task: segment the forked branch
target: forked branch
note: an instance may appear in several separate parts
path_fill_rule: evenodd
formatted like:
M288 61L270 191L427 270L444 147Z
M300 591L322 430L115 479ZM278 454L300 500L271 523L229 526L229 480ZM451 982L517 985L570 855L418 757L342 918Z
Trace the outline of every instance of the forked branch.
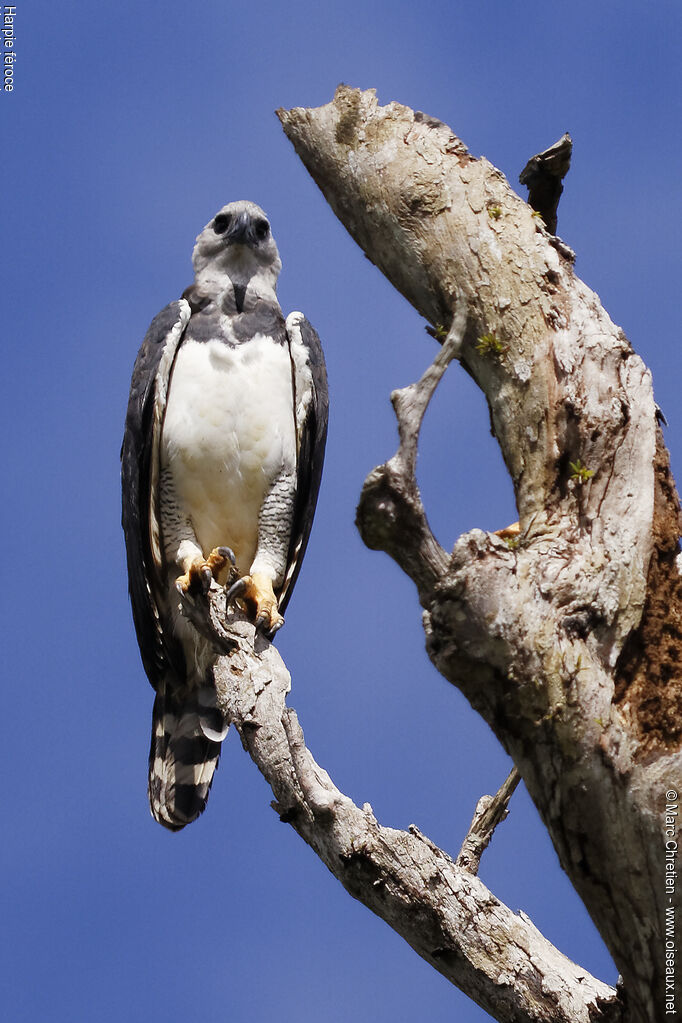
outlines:
M393 392L391 398L397 419L400 442L398 450L391 459L371 472L365 482L357 511L356 524L367 547L387 551L416 583L422 605L429 606L434 588L446 572L449 558L430 530L415 475L419 434L426 409L440 380L451 361L459 357L466 327L466 304L460 301L451 320L451 326L442 347L419 381Z
M414 480L412 438L418 434L420 414L409 389L393 401L401 423L401 449L366 479L357 520L366 543L391 555L418 586L428 653L440 673L460 689L493 729L518 768L548 830L561 861L610 950L623 979L629 1021L657 1022L665 1000L664 891L657 879L663 842L664 793L682 786L682 730L679 726L682 581L678 568L679 505L657 423L650 374L592 291L574 274L574 256L485 159L475 159L445 123L394 102L380 107L374 92L340 86L331 102L321 108L278 111L284 130L336 214L374 264L433 326L450 323L454 307L466 306L466 323L458 358L486 396L493 429L514 486L521 532L512 544L475 528L459 538L449 558L431 533ZM567 167L568 139L537 160L561 176Z
M214 672L218 704L239 733L243 746L272 788L275 812L298 832L350 894L383 919L431 965L502 1023L621 1023L623 1010L614 990L571 962L546 940L525 916L514 913L500 902L470 870L464 869L412 826L407 832L385 827L378 823L369 804L359 807L337 788L309 751L295 711L285 705L291 677L275 647L238 612L224 613L224 591L213 583L208 600L195 599L187 610L204 635L213 636L219 657Z

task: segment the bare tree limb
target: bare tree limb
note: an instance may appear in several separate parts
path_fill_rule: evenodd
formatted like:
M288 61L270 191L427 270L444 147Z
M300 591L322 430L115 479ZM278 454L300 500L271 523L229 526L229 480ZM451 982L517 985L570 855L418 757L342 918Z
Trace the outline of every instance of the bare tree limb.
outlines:
M431 532L424 510L415 474L419 435L426 408L443 374L452 360L459 357L466 324L465 304L460 303L444 343L433 362L418 381L392 393L391 398L397 418L400 442L399 450L388 462L374 470L366 480L364 491L365 501L359 504L356 522L364 541L369 548L386 550L415 581L422 603L427 606L432 596L434 587L447 570L448 556ZM416 546L404 544L407 536L413 538Z
M478 874L481 856L491 841L495 828L507 817L510 798L521 780L517 769L514 767L503 784L494 796L484 795L479 800L469 829L455 863L473 874Z
M360 808L336 787L308 750L295 712L285 706L291 678L275 647L236 611L223 620L224 592L213 583L208 606L200 599L190 602L193 619L203 614L202 631L213 637L219 657L214 673L219 707L238 730L242 744L271 787L275 798L273 805L283 821L290 823L352 896L362 902L400 934L426 961L502 1023L622 1023L623 1007L614 990L574 964L549 943L523 914L516 914L499 902L477 877L456 865L451 858L413 827L404 832L379 825L368 803Z
M623 977L629 1020L652 1023L660 1018L665 994L664 918L665 893L661 878L665 792L682 784L682 582L678 568L679 504L657 421L650 374L589 289L574 274L572 252L547 232L494 166L474 158L445 124L395 103L380 108L374 93L340 87L330 105L278 112L286 133L337 215L368 256L434 327L449 323L457 303L466 304L466 327L459 360L485 393L494 429L515 488L521 530L517 546L475 529L460 538L446 561L414 493L409 464L391 461L368 476L357 517L368 545L386 550L415 582L422 600L428 653L441 673L460 688L493 729L516 764L549 831L561 861L611 951ZM418 414L397 403L401 435L417 428Z

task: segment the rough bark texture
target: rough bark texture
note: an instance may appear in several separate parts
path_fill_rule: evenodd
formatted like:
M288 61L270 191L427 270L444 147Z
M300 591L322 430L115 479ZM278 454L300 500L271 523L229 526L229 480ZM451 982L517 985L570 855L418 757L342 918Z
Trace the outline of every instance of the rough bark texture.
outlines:
M567 959L540 934L524 914L515 914L498 901L475 876L482 855L519 779L515 769L495 797L482 796L456 863L412 826L407 833L379 826L368 803L360 809L338 790L307 749L295 713L284 705L290 685L290 675L273 646L236 611L225 616L225 594L214 582L208 599L182 596L182 610L202 635L213 641L218 659L214 673L218 705L240 734L243 745L270 784L277 800L273 804L282 820L291 824L348 890L402 935L425 960L503 1023L621 1023L625 1010L619 994ZM414 505L421 505L414 474L421 421L429 400L450 361L460 352L465 318L460 310L437 358L420 381L392 395L400 423L401 449L392 461L395 477L405 482L404 495ZM429 532L419 549L424 561L418 572L421 582L432 588L435 575L447 567L446 555Z
M503 785L494 796L483 795L479 801L468 832L456 861L458 866L462 866L470 872L476 874L479 868L481 856L487 847L498 824L506 818L510 799L520 780L517 769L513 768Z
M644 757L662 748L679 749L682 736L682 579L678 566L679 511L667 452L659 434L654 466L655 476L653 535L654 542L647 583L647 596L640 626L629 635L617 664L615 701L627 713L640 741L639 756Z
M398 932L429 963L502 1023L621 1023L624 1009L615 991L566 958L543 937L524 914L516 914L499 902L474 874L458 865L413 826L406 832L381 826L367 803L361 809L339 791L308 750L296 714L285 706L291 678L275 647L238 614L230 614L224 624L224 592L213 583L208 605L201 599L183 598L184 611L206 636L213 638L220 656L214 673L219 705L238 731L243 745L273 789L275 809L312 848L353 897L360 900Z
M374 93L341 87L327 107L278 112L287 136L340 219L369 257L434 327L450 328L456 309L466 317L458 358L486 395L494 431L514 484L521 530L515 545L476 529L462 536L448 557L431 535L404 451L369 475L358 512L359 527L370 546L385 549L415 581L423 605L427 651L440 672L463 691L512 756L549 831L561 861L622 972L627 1020L650 1023L662 1018L664 1002L663 814L666 790L682 786L679 667L682 591L678 566L679 506L657 422L649 372L602 308L598 298L573 272L573 252L548 232L493 166L472 156L445 124L395 103L380 108ZM410 408L397 405L401 435L415 431Z

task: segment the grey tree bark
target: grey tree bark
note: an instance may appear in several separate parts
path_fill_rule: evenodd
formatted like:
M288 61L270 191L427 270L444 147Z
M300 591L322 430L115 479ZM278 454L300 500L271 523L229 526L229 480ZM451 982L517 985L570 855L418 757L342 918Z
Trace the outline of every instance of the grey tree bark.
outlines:
M374 93L340 87L331 103L319 109L279 111L286 134L337 215L370 258L433 326L449 327L458 308L466 321L458 359L485 392L495 433L514 484L521 528L517 545L474 529L460 538L450 556L437 549L415 488L393 459L366 480L357 520L366 543L387 551L415 581L423 607L427 649L437 669L464 692L510 752L549 831L561 861L606 942L623 977L629 1019L660 1020L665 1004L664 920L668 897L663 878L665 793L679 791L682 780L681 578L678 563L680 526L679 505L657 419L650 374L589 289L574 273L572 252L548 232L492 165L473 157L445 124L395 103L380 108Z
M275 647L236 611L225 616L224 592L213 583L207 607L201 598L182 597L184 612L206 636L213 638L220 656L214 673L219 705L238 731L242 744L272 788L275 799L272 805L283 821L291 824L353 897L361 901L397 931L426 961L502 1023L619 1023L626 1018L617 991L591 976L550 944L523 913L516 914L495 898L467 864L471 848L484 846L478 811L457 863L413 826L406 832L385 827L377 821L369 804L359 807L338 789L308 751L296 713L285 705L291 678Z
M574 274L572 251L552 235L486 159L475 160L445 124L395 103L380 108L374 94L341 86L328 106L277 112L289 139L336 213L369 257L431 324L445 344L420 382L392 395L400 436L399 452L367 477L358 509L358 526L367 545L388 552L413 580L420 596L428 655L444 677L460 688L510 753L551 835L560 859L623 975L618 992L590 976L551 946L524 915L511 913L474 875L479 856L509 794L505 789L491 807L481 805L456 863L419 833L390 830L378 824L369 805L359 808L336 788L307 749L295 713L284 706L290 678L275 649L237 616L221 621L222 602L214 588L207 609L186 603L186 613L197 618L223 653L215 673L220 703L240 733L243 744L273 788L277 808L349 891L395 928L419 954L503 1023L656 1022L665 1016L665 911L669 896L664 881L666 795L682 787L681 577L678 567L680 511L658 422L649 373L591 291ZM514 484L520 523L519 538L505 539L473 528L447 554L431 533L414 476L419 427L428 399L453 357L473 376L487 399L493 428Z

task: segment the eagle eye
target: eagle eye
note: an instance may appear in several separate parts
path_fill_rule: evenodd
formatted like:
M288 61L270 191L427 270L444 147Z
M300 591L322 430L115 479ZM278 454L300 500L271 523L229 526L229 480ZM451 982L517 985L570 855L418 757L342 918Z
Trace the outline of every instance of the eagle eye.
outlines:
M254 222L254 229L256 236L259 240L263 240L267 236L269 229L269 224L267 220L260 218Z
M230 223L230 215L226 214L218 214L214 219L212 226L215 233L220 234L224 233L227 229Z

